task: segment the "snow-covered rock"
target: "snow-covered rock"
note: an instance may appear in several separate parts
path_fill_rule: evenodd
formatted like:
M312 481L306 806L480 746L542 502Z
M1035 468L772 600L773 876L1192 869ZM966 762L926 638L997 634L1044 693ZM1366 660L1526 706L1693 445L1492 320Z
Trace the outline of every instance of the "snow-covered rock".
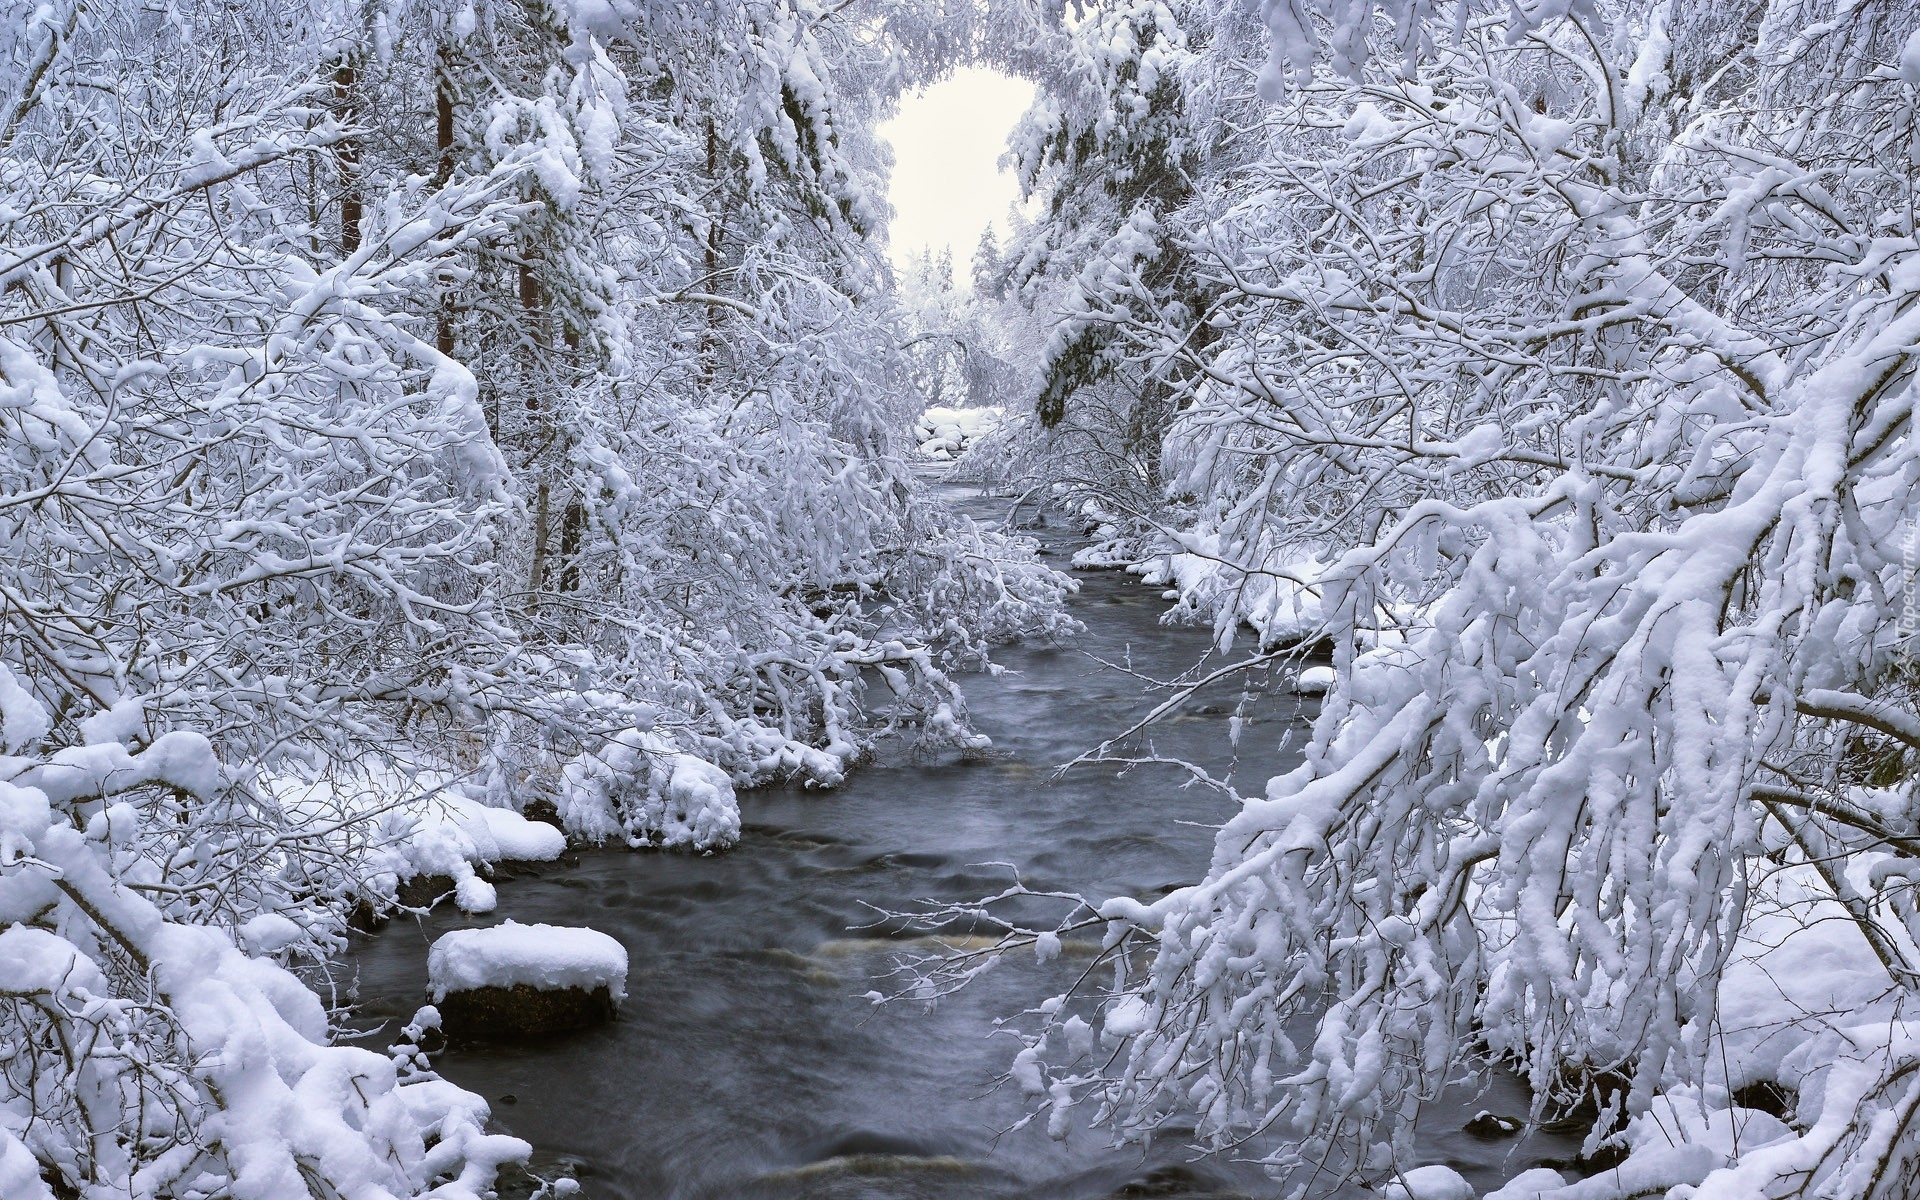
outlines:
M1773 1115L1749 1109L1702 1106L1685 1088L1655 1097L1647 1111L1634 1117L1629 1128L1629 1139L1635 1146L1650 1146L1695 1144L1707 1146L1724 1158L1733 1159L1744 1153L1794 1136L1791 1128Z
M402 815L413 824L410 832L389 849L387 865L399 879L443 877L451 883L456 905L469 914L493 911L498 899L492 884L480 876L475 868L502 861L553 861L565 850L566 836L551 825L527 819L512 810L485 805L453 792L411 807Z
M453 1037L537 1037L586 1028L611 1019L625 993L627 954L615 939L589 929L507 923L493 928L450 932L435 942L428 957L432 998L447 1034Z
M1476 1192L1466 1179L1453 1169L1444 1165L1434 1164L1413 1169L1380 1186L1376 1191L1385 1200L1474 1200Z
M914 433L920 452L928 458L945 461L959 456L977 440L997 427L1003 419L1003 410L997 406L958 408L935 406L926 410L915 424Z
M1292 689L1296 694L1308 696L1325 695L1333 686L1337 677L1333 667L1322 665L1305 668L1300 671Z
M1124 570L1140 560L1140 549L1138 539L1126 538L1115 535L1106 537L1074 552L1070 561L1073 568L1081 570Z
M1520 1173L1497 1190L1487 1195L1483 1200L1537 1200L1566 1185L1566 1180L1556 1171L1546 1168L1534 1168Z
M429 952L429 982L434 1003L439 1004L451 993L487 987L508 988L523 985L539 990L607 988L613 1000L624 999L628 960L625 949L612 937L591 929L540 924L522 925L510 920L496 927L451 931L434 942Z

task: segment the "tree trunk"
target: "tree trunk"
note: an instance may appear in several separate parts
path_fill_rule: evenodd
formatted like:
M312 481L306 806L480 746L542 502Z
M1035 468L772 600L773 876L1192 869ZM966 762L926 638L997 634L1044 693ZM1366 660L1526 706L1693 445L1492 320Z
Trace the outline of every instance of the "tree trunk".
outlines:
M560 590L570 592L579 591L581 584L581 565L579 559L584 539L586 516L585 505L574 499L566 508L562 524L560 549L562 567L559 584Z
M342 258L352 256L360 247L363 210L358 167L358 139L347 136L335 146L335 160L339 176L341 232L340 241ZM356 94L357 74L352 58L343 56L336 66L333 83L336 112L343 123L351 126L357 118Z
M529 575L529 593L526 610L531 613L538 609L539 595L544 589L547 566L547 551L550 517L550 487L544 480L538 485L536 497L535 526L533 532L533 545L531 567Z

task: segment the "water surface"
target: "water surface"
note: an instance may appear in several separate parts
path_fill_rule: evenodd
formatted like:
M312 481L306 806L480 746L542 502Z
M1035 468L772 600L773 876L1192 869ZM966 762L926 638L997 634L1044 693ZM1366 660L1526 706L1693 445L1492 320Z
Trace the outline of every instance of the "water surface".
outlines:
M1046 967L1015 954L956 997L875 1005L865 998L900 956L931 948L881 916L926 901L970 901L1006 886L1014 863L1031 888L1152 896L1198 878L1232 802L1168 767L1082 767L1056 779L1052 768L1097 744L1167 697L1150 683L1189 674L1210 649L1207 630L1162 627L1160 594L1127 574L1084 572L1074 610L1088 631L1068 646L1009 646L998 655L1007 673L965 681L974 721L996 744L992 756L921 758L892 751L832 792L771 788L742 794L744 836L735 851L709 856L593 851L511 874L495 914L471 919L444 907L422 922L396 921L354 954L364 1015L405 1019L424 998L426 945L444 930L505 920L591 926L620 939L630 954L628 997L617 1023L598 1031L531 1045L454 1048L435 1056L438 1071L491 1101L497 1125L536 1146L535 1171L573 1173L595 1200L1002 1197L1267 1196L1276 1190L1252 1163L1199 1156L1175 1132L1146 1147L1114 1148L1103 1134L1077 1126L1063 1143L1046 1137L1043 1120L1013 1132L1028 1102L1000 1078L1018 1045L996 1024L1069 985L1088 966L1087 948L1072 948ZM1247 701L1242 684L1228 681L1195 696L1150 733L1154 751L1200 764L1247 792L1295 761L1282 742L1303 740L1313 703L1280 693ZM1483 1188L1571 1147L1563 1138L1487 1144L1458 1131L1477 1108L1524 1111L1525 1099L1508 1083L1483 1100L1433 1106L1421 1127L1433 1161L1450 1161ZM1037 531L1062 565L1076 540L1056 526ZM983 519L998 520L1008 502L974 497L958 501ZM1237 751L1226 729L1236 707L1245 721Z

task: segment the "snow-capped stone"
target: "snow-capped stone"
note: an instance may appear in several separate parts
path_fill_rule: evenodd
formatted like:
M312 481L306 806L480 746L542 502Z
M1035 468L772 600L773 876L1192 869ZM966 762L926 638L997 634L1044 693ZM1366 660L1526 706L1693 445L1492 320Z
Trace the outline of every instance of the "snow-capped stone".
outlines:
M960 408L936 406L926 410L916 423L914 430L915 440L924 456L938 460L947 460L963 452L981 437L998 427L1003 418L1003 410L997 406L987 406Z
M466 913L491 912L498 901L494 887L477 873L474 866L506 861L552 861L565 850L566 836L550 824L529 820L512 810L490 806L449 792L425 803L420 809L399 815L412 826L389 852L393 873L402 880L435 880L431 890L435 896L451 889L457 906Z
M1308 696L1324 695L1332 688L1336 680L1335 669L1329 666L1322 665L1306 668L1300 672L1292 688L1296 694Z
M1383 1200L1474 1200L1476 1194L1470 1183L1455 1170L1444 1165L1434 1164L1413 1169L1382 1185L1377 1190Z
M612 937L591 929L540 924L524 925L509 921L491 928L451 931L434 942L429 953L429 982L434 1003L439 1005L449 994L486 987L510 988L522 984L538 990L607 988L613 1000L623 999L628 960L625 949Z
M1566 1180L1556 1171L1546 1168L1534 1168L1520 1173L1497 1190L1487 1195L1483 1200L1537 1200L1556 1189L1566 1186Z

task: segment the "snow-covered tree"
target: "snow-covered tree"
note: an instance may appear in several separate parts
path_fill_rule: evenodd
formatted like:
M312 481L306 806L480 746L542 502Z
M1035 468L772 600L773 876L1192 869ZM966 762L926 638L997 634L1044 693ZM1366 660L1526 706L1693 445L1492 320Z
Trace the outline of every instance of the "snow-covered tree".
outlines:
M991 641L1062 627L1063 580L1018 543L979 531L920 500L901 452L909 413L899 314L883 293L871 125L886 102L889 55L818 7L779 2L703 9L425 3L146 5L92 2L8 7L0 27L0 1195L480 1196L525 1144L484 1133L485 1103L419 1070L417 1058L332 1046L327 1012L298 976L341 947L348 916L385 910L430 790L514 804L550 796L580 834L709 849L738 835L732 785L785 775L834 782L888 724L970 745L954 669L980 665ZM864 82L851 100L831 86L841 71Z
M332 1046L321 1000L272 960L330 950L364 883L351 833L286 807L261 772L282 763L351 763L400 741L409 712L452 708L467 672L487 669L512 641L491 603L487 561L507 482L466 368L439 351L408 312L466 249L506 232L526 155L506 153L490 172L445 182L355 177L358 237L342 244L331 194L355 131L334 113L337 46L354 31L267 8L74 4L10 12L0 127L0 850L0 1189L10 1196L294 1194L356 1180L373 1195L478 1195L524 1144L483 1134L484 1103L373 1052Z
M1266 1128L1299 1138L1277 1168L1330 1162L1377 1177L1409 1162L1411 1116L1453 1074L1492 1058L1522 1066L1546 1109L1595 1095L1632 1157L1579 1196L1907 1196L1920 1172L1920 1077L1914 872L1920 868L1912 762L1920 743L1910 655L1919 497L1911 431L1920 292L1915 220L1920 34L1903 4L1315 5L1272 0L1256 33L1237 9L1190 13L1186 86L1265 113L1184 134L1220 143L1179 209L1136 222L1141 250L1106 269L1058 356L1090 335L1104 356L1178 389L1162 462L1169 492L1194 498L1176 547L1201 562L1224 645L1244 618L1265 631L1256 658L1293 638L1331 643L1339 673L1299 768L1271 782L1222 828L1206 880L1150 904L1110 900L1080 919L1104 929L1115 972L1098 1055L1074 1035L1074 1007L1057 1008L1021 1072L1057 1106L1091 1094L1119 1129L1140 1132L1191 1106L1217 1144ZM1189 260L1203 307L1173 305L1142 261L1164 243ZM1765 1080L1798 1096L1790 1127L1733 1106L1732 1093ZM1825 960L1859 983L1843 999L1817 997L1804 963Z
M583 169L565 224L579 245L566 259L594 308L555 360L573 359L572 372L531 390L499 377L501 437L531 466L521 481L527 648L519 663L545 683L493 724L491 784L502 799L547 794L577 830L654 841L648 784L605 786L610 760L628 762L635 739L652 739L721 764L741 782L787 775L834 783L882 728L911 724L936 741L971 739L950 670L979 664L989 641L1056 626L1063 580L1037 565L1029 549L974 530L920 501L902 455L915 404L907 323L888 295L879 246L883 157L873 131L904 77L897 49L869 39L841 11L775 2L698 11L594 11L572 18L570 61L589 62L605 116L575 117ZM887 682L881 704L868 698L868 678ZM461 344L493 342L481 324Z

